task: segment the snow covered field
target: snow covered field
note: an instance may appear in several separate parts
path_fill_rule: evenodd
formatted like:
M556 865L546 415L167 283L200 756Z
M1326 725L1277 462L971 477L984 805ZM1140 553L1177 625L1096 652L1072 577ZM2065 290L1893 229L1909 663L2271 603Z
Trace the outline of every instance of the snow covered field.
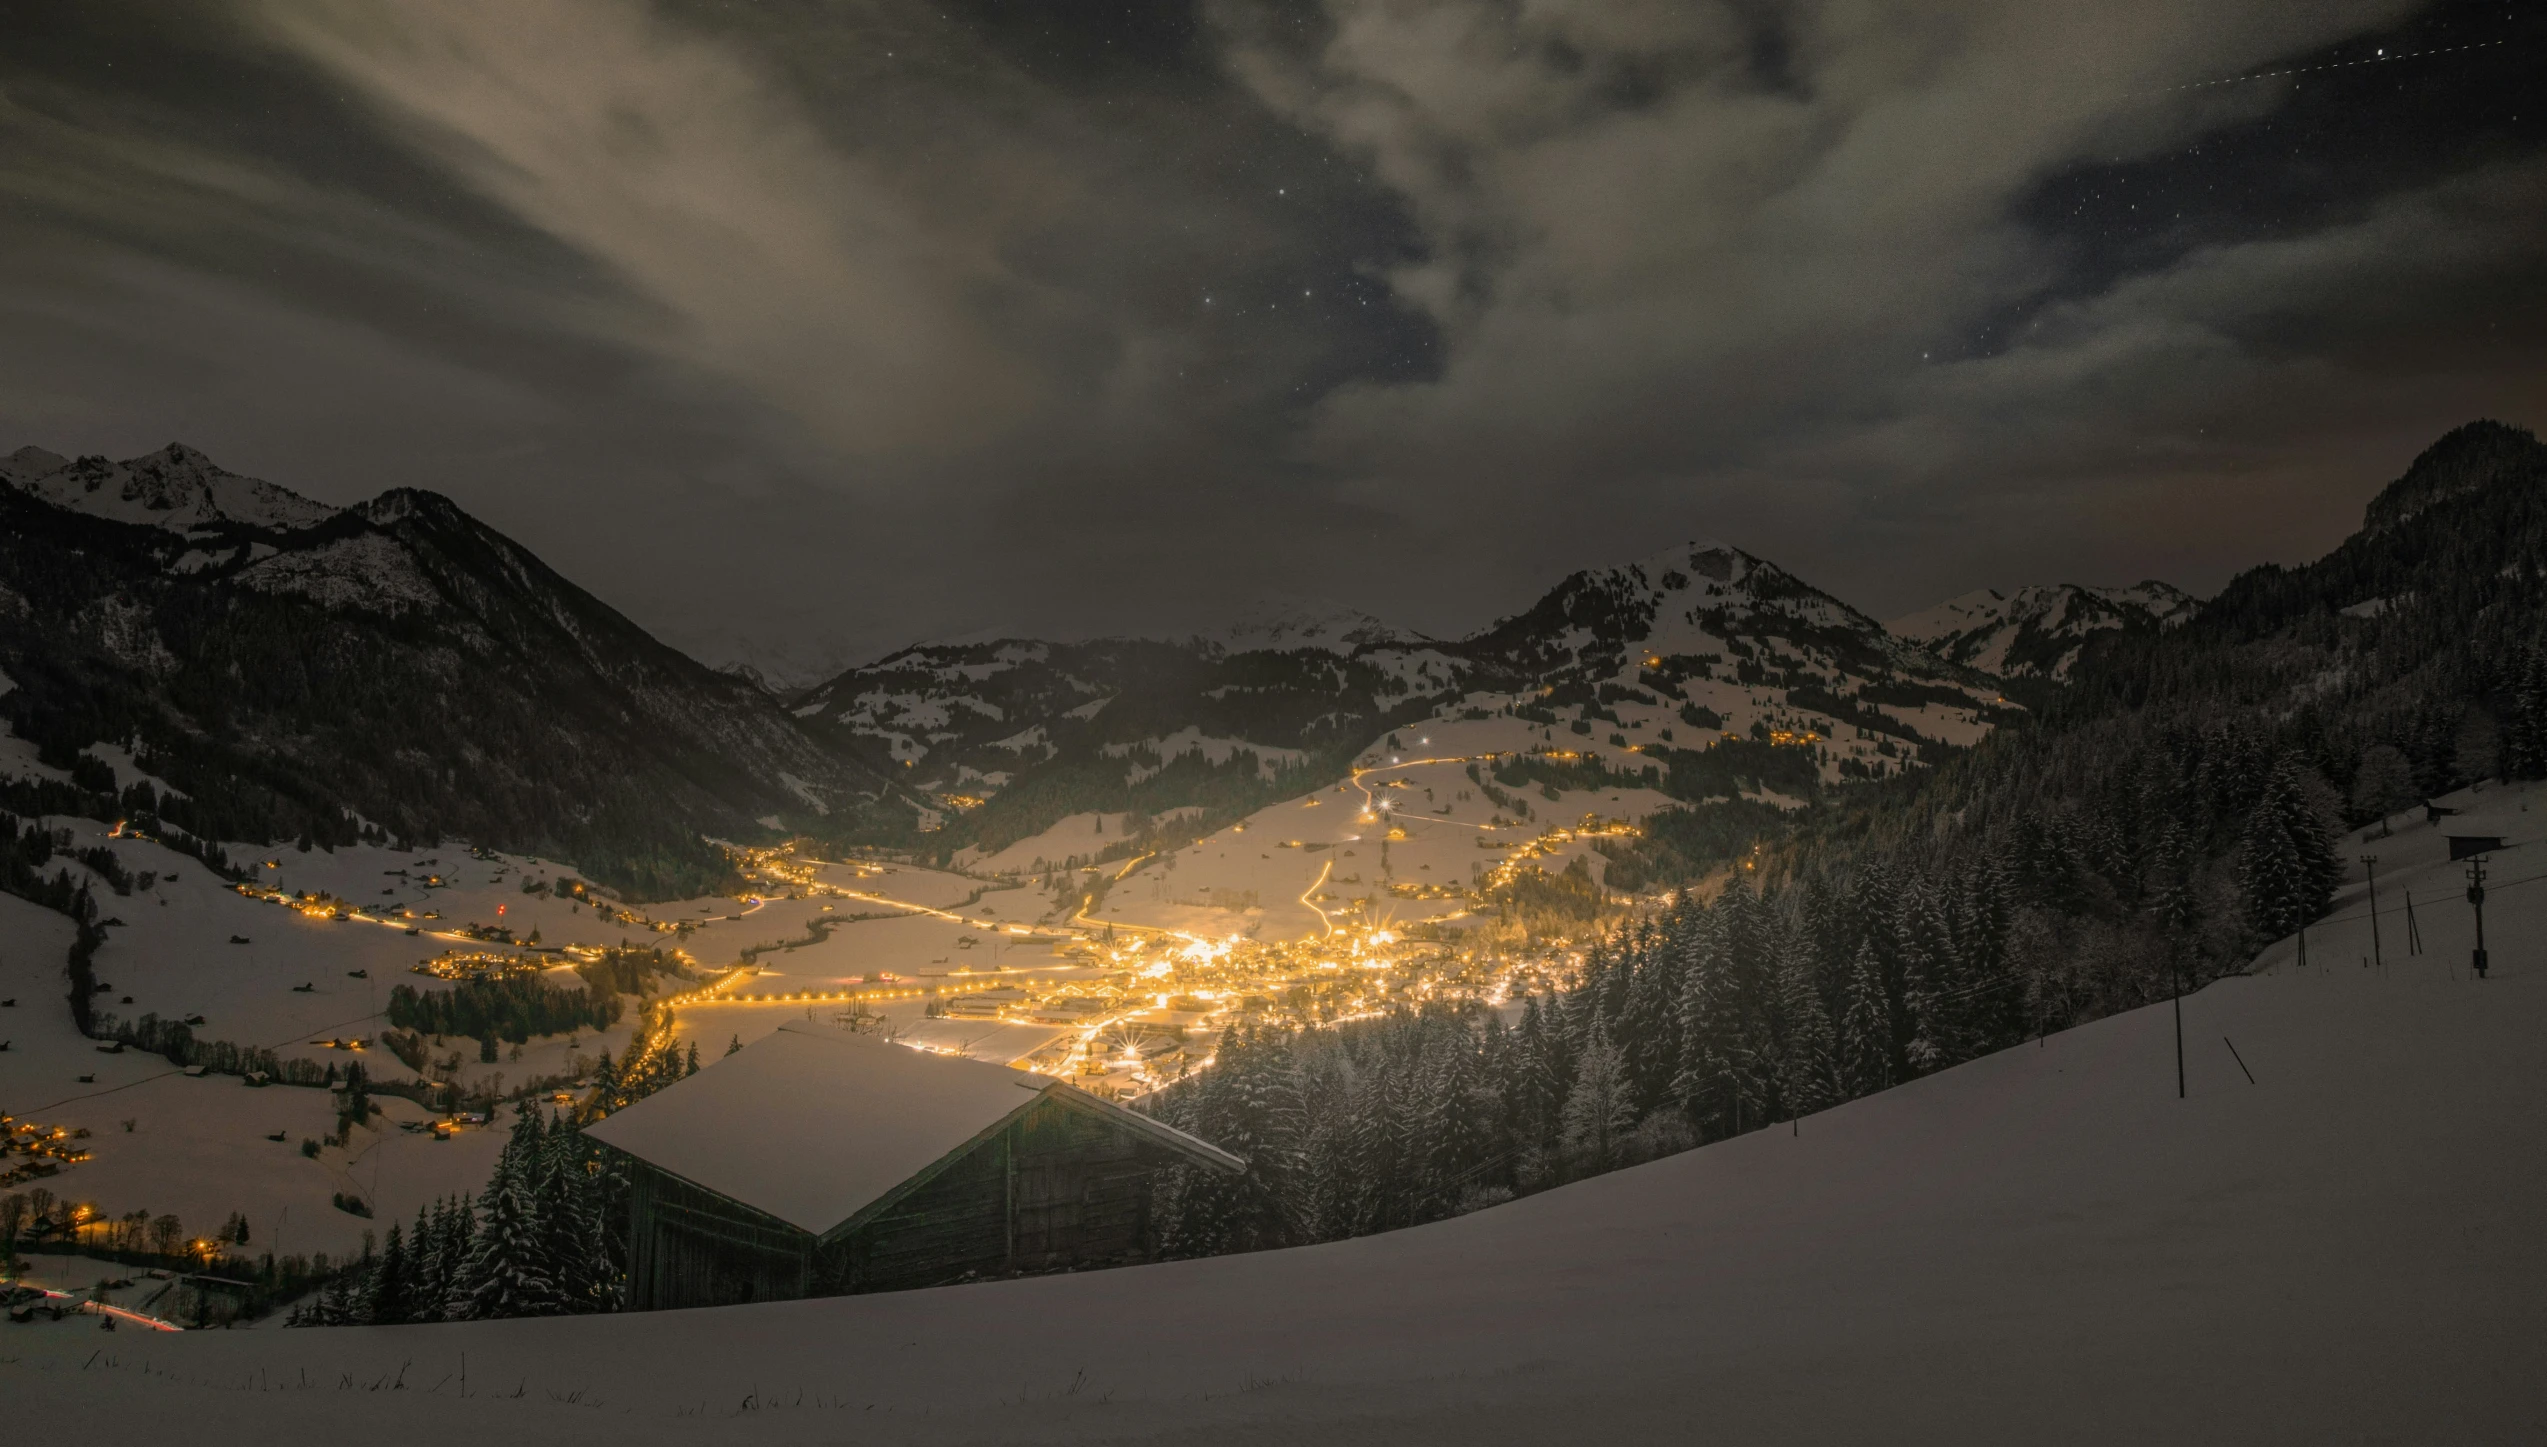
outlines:
M1304 1250L913 1293L660 1315L390 1329L107 1337L91 1328L0 1328L0 1385L27 1435L260 1442L303 1433L374 1441L1383 1442L2535 1441L2547 1427L2547 1383L2526 1362L2547 1323L2547 1086L2536 1043L2547 1028L2547 889L2511 885L2488 902L2496 976L2479 984L2463 968L2465 904L2444 902L2436 833L2418 825L2389 843L2426 872L2415 892L2425 954L2402 955L2400 885L2385 971L2364 967L2365 918L2312 930L2312 965L2222 981L2185 1002L2190 1099L2176 1099L2170 1012L2161 1004L1992 1056L1816 1117L1433 1226ZM2516 850L2496 857L2500 881L2533 874Z
M253 865L259 887L331 895L355 907L353 917L338 920L238 894L197 861L86 820L54 819L80 849L104 844L144 886L124 896L93 880L102 918L117 920L96 960L98 1011L123 1019L203 1017L197 1038L273 1048L282 1056L363 1065L377 1080L412 1080L416 1074L378 1044L389 991L402 983L426 992L450 986L411 967L446 950L480 948L452 932L467 924L500 925L552 945L678 945L711 969L736 963L745 949L804 939L824 913L885 912L855 901L702 899L645 907L644 917L692 924L678 936L598 918L589 905L521 887L573 876L555 863L448 847L410 852L363 845L330 851L230 846L232 859ZM464 1129L448 1141L396 1128L428 1113L404 1099L378 1097L385 1116L309 1159L299 1143L329 1136L337 1123L328 1091L279 1085L251 1089L232 1076L187 1077L161 1056L133 1050L108 1055L76 1031L63 1000L70 921L21 899L0 894L0 1000L0 1106L0 1110L90 1135L77 1143L93 1156L35 1184L117 1216L136 1209L177 1214L191 1232L208 1232L237 1210L250 1218L253 1249L347 1254L425 1201L483 1185L502 1134ZM757 991L839 990L885 971L910 975L1054 960L1047 943L1019 941L937 915L858 920L815 944L770 952ZM569 1073L577 1061L626 1046L634 1015L608 1032L536 1038L485 1064L468 1048L455 1078L464 1085ZM808 1012L803 1004L712 1004L681 1011L680 1033L711 1058L736 1036L750 1040ZM823 877L928 906L955 905L984 886L937 870L832 868ZM927 1002L917 994L875 1007L889 1018L919 1020ZM340 1192L372 1204L370 1220L334 1208ZM581 986L561 958L556 981ZM359 1053L327 1042L370 1041Z

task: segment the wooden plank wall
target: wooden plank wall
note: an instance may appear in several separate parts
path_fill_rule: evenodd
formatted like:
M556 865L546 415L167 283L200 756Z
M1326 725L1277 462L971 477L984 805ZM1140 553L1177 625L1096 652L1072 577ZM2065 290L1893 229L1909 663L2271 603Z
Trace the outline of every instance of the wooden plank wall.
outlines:
M825 1250L814 1274L829 1289L851 1291L908 1289L1011 1274L1129 1263L1146 1258L1151 1173L1175 1162L1170 1153L1097 1116L1046 1100L838 1247Z
M791 1299L807 1295L814 1242L813 1235L639 1162L633 1162L629 1192L630 1241L628 1310L652 1310Z

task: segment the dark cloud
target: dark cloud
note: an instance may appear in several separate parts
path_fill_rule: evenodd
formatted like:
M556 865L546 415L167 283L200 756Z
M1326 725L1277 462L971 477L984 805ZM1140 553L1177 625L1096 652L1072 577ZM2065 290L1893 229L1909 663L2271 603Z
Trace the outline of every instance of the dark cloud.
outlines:
M340 501L402 483L448 491L677 643L801 671L929 634L1191 628L1261 593L1328 594L1438 631L1470 628L1568 570L1698 534L1738 541L1883 612L1984 583L2164 576L2202 588L2244 562L2321 547L2424 439L2475 413L2538 421L2542 110L2524 109L2541 27L2498 5L1926 5L1408 0L1077 6L474 0L387 9L350 0L124 7L0 4L0 444L128 454L182 436L228 464Z

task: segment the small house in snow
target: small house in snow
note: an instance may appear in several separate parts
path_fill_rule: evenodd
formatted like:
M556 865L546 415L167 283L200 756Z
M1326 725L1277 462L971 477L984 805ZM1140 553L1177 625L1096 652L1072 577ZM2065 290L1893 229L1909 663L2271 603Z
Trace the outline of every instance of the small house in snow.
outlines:
M1245 1162L1207 1143L1055 1079L797 1022L592 1126L587 1133L630 1159L628 1308L642 1311L930 1286L975 1276L1130 1263L1144 1258L1150 1239L1148 1212L1156 1172L1178 1164L1236 1174Z

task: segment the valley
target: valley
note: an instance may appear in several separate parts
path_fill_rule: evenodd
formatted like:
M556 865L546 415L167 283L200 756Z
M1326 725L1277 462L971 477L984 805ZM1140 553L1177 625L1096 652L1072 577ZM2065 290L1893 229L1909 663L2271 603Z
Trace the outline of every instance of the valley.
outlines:
M54 468L15 496L64 514L0 561L55 608L0 629L0 801L15 862L0 913L0 1106L11 1132L5 1170L56 1270L82 1259L177 1262L255 1273L251 1304L170 1298L268 1324L375 1270L384 1230L494 1187L525 1116L590 1125L786 1032L878 1041L1054 1081L1210 1140L1256 1141L1283 1225L1261 1229L1217 1197L1160 1195L1156 1230L1172 1256L1335 1239L1460 1215L1801 1116L2148 1002L2153 916L2205 980L2247 965L2258 889L2225 822L2195 858L2181 821L2272 816L2304 842L2325 796L2233 734L2172 734L2098 755L2156 780L2042 817L1953 810L1915 826L1947 851L1973 819L1993 852L1832 883L1816 857L1911 801L1977 788L2134 650L2236 647L2164 588L1986 591L1885 626L1759 558L1709 542L1567 577L1525 612L1451 641L1311 609L1184 640L922 644L785 698L651 655L641 634L575 651L592 693L515 686L523 716L562 730L524 746L499 716L450 717L379 771L232 717L208 730L181 664L131 663L207 603L262 588L197 546L249 528L276 559L330 557L329 528L392 557L442 557L476 526L414 501L440 542L302 508L176 451L156 461ZM2422 789L2509 838L2527 838L2528 788L2491 794L2483 744L2464 721L2401 735L2403 782L2356 786L2347 841L2399 888L2439 892L2438 833L2359 826ZM422 778L530 778L547 750L619 795L618 823L589 849L534 848L500 827L475 838L425 821L511 817L410 788ZM406 610L486 609L486 579L448 573L424 594L302 589L279 607L300 636L391 648ZM106 640L128 654L111 708L68 685ZM66 589L41 551L76 533L99 544L98 575ZM117 639L78 630L104 597L131 611ZM543 583L507 609L599 608ZM1562 1103L1596 1089L1625 1092L1590 1125ZM2401 626L2341 594L2346 627ZM250 819L300 821L298 835L222 828Z

